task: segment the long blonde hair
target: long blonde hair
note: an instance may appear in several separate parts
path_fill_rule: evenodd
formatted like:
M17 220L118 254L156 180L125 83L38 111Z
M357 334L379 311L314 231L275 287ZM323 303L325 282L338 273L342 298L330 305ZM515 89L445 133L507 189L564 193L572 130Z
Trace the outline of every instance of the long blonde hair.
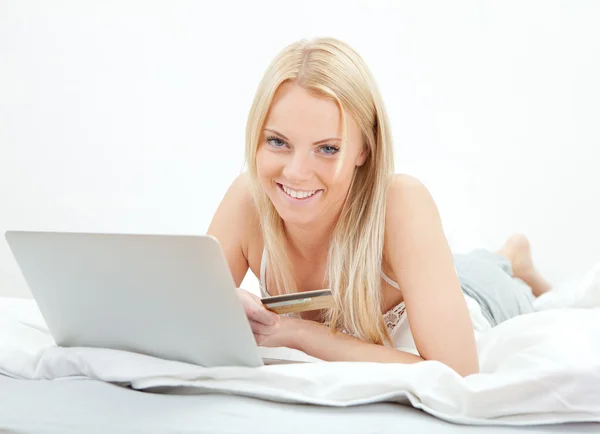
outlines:
M283 222L276 209L260 185L257 172L256 157L262 131L274 95L279 86L286 81L294 81L305 88L336 101L342 115L344 144L346 140L345 112L351 114L362 131L364 145L368 150L368 156L363 166L355 167L349 191L337 222L332 232L325 278L334 295L335 307L328 311L326 321L333 330L343 330L367 342L381 344L392 343L382 315L381 278L380 274L384 241L386 194L389 183L394 173L393 149L386 111L375 81L362 58L346 44L334 38L319 38L310 41L300 40L284 48L272 61L261 80L248 116L246 131L245 163L250 174L252 193L258 213L267 255L278 260L269 262L277 287L288 293L297 292L296 280L284 244L285 236Z

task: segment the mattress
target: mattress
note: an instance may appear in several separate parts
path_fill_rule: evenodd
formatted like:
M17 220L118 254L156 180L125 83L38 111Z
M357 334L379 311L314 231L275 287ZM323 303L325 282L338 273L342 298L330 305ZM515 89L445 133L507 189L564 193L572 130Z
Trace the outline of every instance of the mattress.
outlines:
M344 408L279 403L234 395L210 394L149 393L95 380L19 380L0 375L0 431L36 433L112 433L133 432L156 433L208 433L212 434L231 433L309 433L313 434L337 432L350 433L392 433L433 432L442 434L459 433L521 433L560 432L579 433L600 431L600 424L584 423L526 427L465 426L448 423L412 407L389 403L380 403Z

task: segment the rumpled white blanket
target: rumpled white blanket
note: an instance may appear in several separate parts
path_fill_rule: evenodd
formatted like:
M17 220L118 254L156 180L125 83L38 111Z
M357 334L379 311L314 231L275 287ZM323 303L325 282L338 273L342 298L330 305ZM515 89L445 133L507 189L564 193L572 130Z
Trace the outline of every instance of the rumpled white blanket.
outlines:
M75 379L88 378L130 385L136 389L151 389L179 393L184 386L186 392L224 392L289 403L306 403L330 406L348 406L383 401L408 403L446 421L467 424L526 425L600 420L600 290L600 262L588 272L558 287L536 300L537 312L517 317L503 323L480 336L478 342L481 373L463 378L440 362L428 361L413 365L364 363L313 363L265 366L260 368L205 368L117 350L90 348L66 348L56 347L33 300L0 298L0 373L19 379Z

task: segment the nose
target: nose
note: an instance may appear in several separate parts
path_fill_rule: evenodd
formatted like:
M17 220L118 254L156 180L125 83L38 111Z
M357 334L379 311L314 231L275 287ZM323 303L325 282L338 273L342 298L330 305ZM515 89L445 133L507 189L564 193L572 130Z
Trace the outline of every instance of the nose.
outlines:
M296 185L301 185L302 182L310 180L312 170L312 164L310 160L310 156L307 153L295 151L289 159L283 170L283 175L287 180Z

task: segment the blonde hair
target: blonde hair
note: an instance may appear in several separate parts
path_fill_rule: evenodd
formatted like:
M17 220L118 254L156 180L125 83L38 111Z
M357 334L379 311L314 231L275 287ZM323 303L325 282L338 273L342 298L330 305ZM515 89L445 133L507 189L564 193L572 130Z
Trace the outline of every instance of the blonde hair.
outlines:
M334 295L335 306L327 312L326 321L333 330L343 330L367 342L381 344L392 343L382 313L381 278L380 274L384 241L386 194L389 183L394 173L393 150L387 115L381 97L374 80L363 59L348 45L334 38L319 38L310 41L301 40L285 47L274 59L266 71L259 85L247 119L245 160L251 179L251 189L259 217L268 258L278 258L268 263L276 284L285 293L297 292L296 280L285 247L283 221L259 182L257 171L256 156L264 124L274 95L279 86L286 81L294 81L301 86L336 101L342 115L343 131L342 144L346 141L345 113L351 114L362 132L364 145L369 151L364 165L355 168L349 191L337 222L332 232L325 278Z

